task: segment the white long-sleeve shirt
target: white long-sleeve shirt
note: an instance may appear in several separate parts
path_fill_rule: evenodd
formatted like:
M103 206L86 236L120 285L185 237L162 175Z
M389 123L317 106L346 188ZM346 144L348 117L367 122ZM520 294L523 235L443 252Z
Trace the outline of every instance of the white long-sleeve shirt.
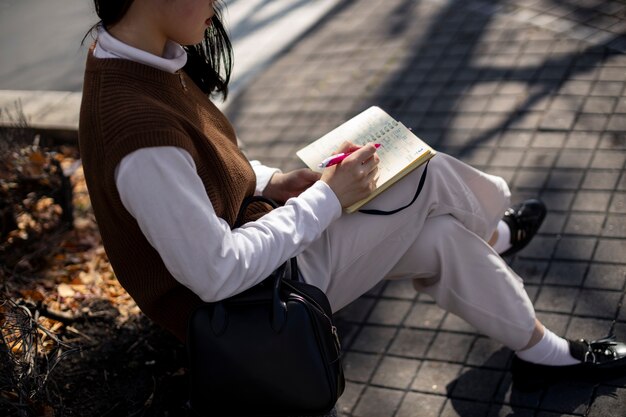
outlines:
M326 229L341 213L341 207L336 196L326 183L318 181L296 198L291 199L283 206L240 228L232 230L226 222L217 216L198 175L191 155L182 148L168 146L143 148L126 155L116 167L115 182L123 205L136 220L147 239L160 255L167 269L175 278L205 301L216 301L236 294L258 283L284 261L300 253ZM173 73L186 64L186 55L181 46L169 41L162 58L122 43L100 27L94 54L95 58L114 58L129 59ZM257 180L256 192L260 194L277 170L252 161Z

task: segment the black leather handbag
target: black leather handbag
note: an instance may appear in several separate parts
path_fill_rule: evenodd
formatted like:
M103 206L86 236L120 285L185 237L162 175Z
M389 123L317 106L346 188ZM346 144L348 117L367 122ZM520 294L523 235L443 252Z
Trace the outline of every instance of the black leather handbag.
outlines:
M341 361L341 349L328 298L319 288L299 281L296 258L292 258L277 269L262 282L242 293L219 302L203 304L193 312L189 322L187 344L191 382L190 407L194 413L205 416L318 416L330 411L343 391L345 384ZM269 201L261 197L255 197L246 201L240 210L240 215L252 201Z

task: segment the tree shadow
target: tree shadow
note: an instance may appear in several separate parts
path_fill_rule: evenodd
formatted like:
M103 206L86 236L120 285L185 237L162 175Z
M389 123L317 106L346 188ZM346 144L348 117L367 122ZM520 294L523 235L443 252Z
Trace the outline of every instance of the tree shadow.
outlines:
M496 139L498 135L511 128L521 125L540 101L549 98L566 84L590 68L601 64L621 52L607 47L624 35L615 35L598 45L589 45L584 49L556 55L533 64L505 63L507 56L495 63L482 65L478 57L482 52L480 43L495 14L483 13L468 13L464 20L459 18L459 2L450 2L449 6L442 8L433 19L426 33L407 45L410 57L378 90L378 94L374 94L369 103L383 105L385 109L410 121L414 130L436 145L447 147L456 156L462 158L468 156L480 146ZM486 118L459 122L459 118L469 109L463 102L470 90L483 87L482 98L495 94L503 81L515 82L515 93L510 96L524 97L513 106L495 111ZM404 2L389 13L388 37L393 38L411 35L411 2ZM516 29L514 21L510 32L503 30L503 42L516 40ZM558 125L546 123L533 126L537 130L553 131L563 129ZM415 73L422 73L424 77L412 88L407 86L406 80L418 79ZM579 8L572 4L572 13L588 14L591 8ZM490 6L494 6L507 1L493 1ZM481 113L479 105L472 112ZM575 61L585 65L571 65Z
M533 417L537 410L549 410L558 415L562 414L571 415L587 415L597 400L604 404L608 401L619 400L617 393L619 380L607 381L602 385L597 382L590 382L568 381L533 390L520 390L512 381L510 372L500 370L503 356L511 356L510 350L503 348L493 353L481 366L468 368L457 378L446 386L447 395L453 408L460 417L475 417L478 410L488 410L489 415L506 415L510 417Z
M458 10L467 7L464 2L401 1L393 4L376 4L373 14L381 15L385 25L376 26L376 33L362 38L374 44L345 52L341 37L337 38L338 50L361 63L361 67L348 69L353 79L341 82L341 74L332 73L335 59L341 63L342 56L329 54L328 60L317 64L310 79L310 88L300 95L266 76L259 81L281 99L288 94L295 108L269 109L270 95L247 91L234 101L227 112L235 124L242 123L255 138L250 141L243 137L256 157L268 156L266 151L288 147L293 151L312 138L371 105L382 107L435 147L471 163L480 160L478 164L496 171L511 172L517 199L527 195L546 195L558 192L577 195L591 164L579 168L561 167L555 163L563 144L536 149L537 157L545 157L551 150L556 154L552 162L524 168L525 181L517 181L521 160L508 166L491 164L501 138L506 133L527 134L530 139L541 135L568 135L573 131L601 135L607 130L582 114L580 101L592 91L575 91L579 84L590 83L585 77L587 70L600 67L621 53L610 46L625 36L617 34L597 45L575 40L538 28L555 38L549 41L563 48L557 53L545 52L540 37L532 43L519 36L520 29L527 30L523 23L512 21L510 27L503 27L496 42L483 42L494 22L495 14ZM506 407L516 416L534 415L538 408L581 414L581 408L587 410L594 401L614 394L614 385L571 385L556 386L534 397L512 388L509 374L489 357L483 365L471 367L449 387L448 395L460 416L467 417L472 414L461 409L473 401L500 410ZM524 251L512 261L545 262L547 266L534 283L540 292L554 263L585 263L579 284L565 283L555 286L557 294L564 287L572 289L577 297L587 288L584 284L595 261L596 242L586 254L581 252L587 240L599 239L597 235L571 235L571 241L564 244L563 231L550 224L540 232L534 247ZM580 310L573 303L569 310L555 305L545 305L543 310L565 320L561 334L586 331L585 337L604 336L621 316L619 307L607 315L592 309ZM577 21L583 20L594 7L579 7L578 2L554 0L555 5L570 8ZM436 4L435 10L422 28L417 24L415 10L423 4ZM291 152L285 152L270 161L285 169L301 166ZM598 294L593 304L615 306L614 295L623 293L623 288ZM525 62L516 62L510 48L515 47L538 50ZM573 205L571 201L552 211L568 219ZM251 118L244 108L257 100L264 103ZM525 143L521 141L509 147L526 155L531 139ZM511 101L503 100L499 109L494 99L506 87ZM612 131L616 145L623 144L623 132ZM347 2L343 2L341 11L346 18L352 10ZM512 2L496 0L488 4L492 8ZM367 61L382 60L387 66L376 67ZM313 34L323 32L327 27L322 23ZM565 122L555 120L563 114L571 118ZM364 35L347 31L345 38ZM609 209L601 209L597 214L606 216ZM496 48L492 58L486 48ZM577 183L572 182L573 175L581 175ZM350 105L334 105L343 99ZM615 386L625 386L623 381L616 381ZM305 73L304 61L298 69ZM615 187L603 191L614 194ZM484 387L485 377L489 382L488 389ZM290 113L283 119L278 113ZM482 151L489 155L478 159ZM401 44L395 51L390 46Z

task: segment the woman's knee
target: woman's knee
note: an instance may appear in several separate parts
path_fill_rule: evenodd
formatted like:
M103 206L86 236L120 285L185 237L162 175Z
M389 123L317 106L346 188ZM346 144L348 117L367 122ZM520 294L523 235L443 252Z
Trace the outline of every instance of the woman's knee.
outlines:
M458 220L451 215L446 214L428 218L424 224L424 228L422 234L432 241L443 239L453 239L460 231L463 227Z

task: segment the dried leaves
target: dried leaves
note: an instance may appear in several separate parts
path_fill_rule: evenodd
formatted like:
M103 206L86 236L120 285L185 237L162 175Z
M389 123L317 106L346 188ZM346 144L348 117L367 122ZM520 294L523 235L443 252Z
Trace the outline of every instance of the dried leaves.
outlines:
M4 350L0 349L0 360L11 369L2 369L0 380L4 397L0 401L23 404L29 403L42 414L54 415L52 409L41 396L49 374L57 363L78 347L85 348L98 343L75 328L74 324L94 319L103 313L102 309L93 310L92 306L104 302L116 311L117 326L139 313L138 307L117 281L103 247L91 208L82 170L76 149L67 146L48 153L31 146L10 153L8 158L0 159L0 282L3 290L0 294L0 322ZM62 216L65 208L55 192L63 187L63 176L67 174L72 189L70 205L74 207L74 217L69 228L63 226Z
M20 253L21 259L14 264L13 276L7 277L6 284L11 287L24 299L45 306L46 311L59 312L72 312L74 317L91 314L87 306L90 300L99 299L106 299L120 312L120 320L125 320L129 315L138 314L139 310L134 302L117 281L103 247L91 208L82 169L72 150L65 149L64 154L56 152L55 157L65 172L72 171L73 204L76 208L73 228L54 235L42 236L37 245L43 255L43 262L38 270L34 267L32 256L35 251ZM17 228L6 241L19 239L21 234L37 231L47 231L45 223L58 214L58 207L51 198L41 197L29 207L30 211L25 211L16 216ZM29 164L42 167L46 166L41 157L42 153L32 152L28 157ZM15 279L26 275L29 279Z

